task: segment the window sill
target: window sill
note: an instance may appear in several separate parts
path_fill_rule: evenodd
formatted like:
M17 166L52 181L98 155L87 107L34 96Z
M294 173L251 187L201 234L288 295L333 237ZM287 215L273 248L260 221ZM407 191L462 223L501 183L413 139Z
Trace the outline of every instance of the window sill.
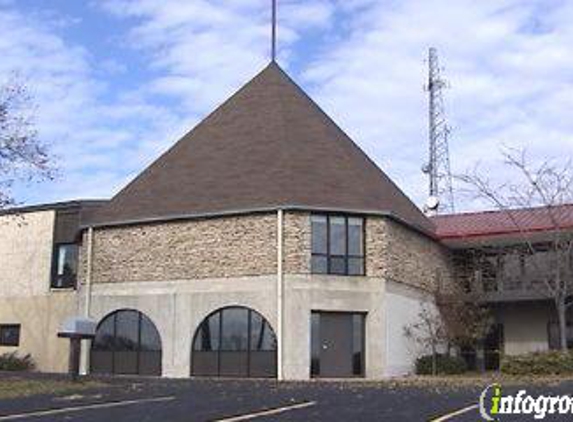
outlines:
M75 292L77 289L74 287L64 287L60 288L56 287L50 287L50 289L49 289L51 293L62 292L62 293L67 292Z

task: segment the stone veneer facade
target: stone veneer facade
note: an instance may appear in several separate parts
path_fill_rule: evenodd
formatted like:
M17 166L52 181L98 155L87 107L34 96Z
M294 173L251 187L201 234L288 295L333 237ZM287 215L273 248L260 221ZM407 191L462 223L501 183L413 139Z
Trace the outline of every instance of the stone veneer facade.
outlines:
M381 217L371 217L367 219L366 240L366 267L367 275L384 279L417 288L428 289L433 289L438 280L445 285L453 282L453 274L451 254L447 249L436 241L405 226L390 219Z
M277 213L255 213L251 214L94 229L92 283L104 283L183 280L213 278L226 278L277 274ZM426 288L439 277L447 283L451 280L450 256L448 251L434 240L388 218L372 216L365 219L365 244L366 276L386 279L413 287ZM285 274L310 274L311 238L310 212L286 212L284 219L283 250ZM84 231L84 239L80 254L81 268L80 279L85 280L87 235Z

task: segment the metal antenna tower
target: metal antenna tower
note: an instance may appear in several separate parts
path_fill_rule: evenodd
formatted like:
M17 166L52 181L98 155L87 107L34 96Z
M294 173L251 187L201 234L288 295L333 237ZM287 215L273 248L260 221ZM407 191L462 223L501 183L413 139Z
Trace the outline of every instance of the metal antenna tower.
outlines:
M455 212L451 170L450 169L449 148L448 143L450 131L445 114L443 90L448 87L448 83L441 75L441 69L439 65L437 50L430 47L428 59L429 68L427 90L429 94L429 160L423 167L423 172L428 175L429 183L429 196L425 208L426 212L432 214Z

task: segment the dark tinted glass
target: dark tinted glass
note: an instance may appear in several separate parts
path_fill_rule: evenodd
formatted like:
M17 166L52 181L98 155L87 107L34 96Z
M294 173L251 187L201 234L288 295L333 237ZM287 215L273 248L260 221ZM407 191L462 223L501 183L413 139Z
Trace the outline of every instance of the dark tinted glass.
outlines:
M155 375L161 375L161 342L159 334L153 323L148 317L137 311L130 310L116 311L104 319L98 326L92 346L92 351L90 361L92 372L100 373Z
M219 353L216 351L203 352L201 351L194 351L192 358L192 375L199 376L218 376L219 370Z
M0 346L18 346L20 338L20 325L16 324L8 324L4 325L0 325Z
M363 255L363 228L362 226L363 222L363 218L348 218L348 255L361 256Z
M330 255L346 255L346 232L345 217L330 217Z
M65 288L74 287L76 283L77 275L78 246L74 244L64 244L58 246L56 250L56 257L54 278L52 281L52 287L57 288Z
M319 321L320 315L317 313L312 313L311 316L311 375L316 376L320 375L320 332L319 334L320 319Z
M248 366L249 353L246 349L245 351L220 351L220 371L219 376L228 377L247 377L249 373Z
M161 351L141 351L139 354L139 367L138 374L143 375L157 375L161 374Z
M274 332L269 324L260 314L247 308L239 307L230 307L218 311L212 314L199 326L195 335L192 357L192 375L201 376L258 377L276 377L276 357L277 341ZM221 322L222 329L219 328Z
M353 332L353 371L354 375L363 375L364 357L364 315L360 314L355 314L352 316Z
M237 351L248 350L248 317L249 311L245 308L228 308L223 310L222 317L222 327L221 350L232 351Z
M276 350L276 337L267 322L257 313L251 311L251 340L250 344L251 350L262 351L271 351Z
M139 337L139 313L135 311L123 311L116 314L116 341L115 339L116 346L115 351L133 351L138 349Z
M276 361L276 352L272 351L252 351L250 355L250 361L249 376L254 377L276 377L276 370L277 366Z
M152 351L156 352L161 351L161 344L160 340L159 335L152 322L144 314L141 317L140 350L145 351Z
M109 317L105 318L99 325L96 332L96 335L92 343L92 350L105 350L109 351L114 348L114 344L115 338L114 333L115 313Z
M337 274L342 275L346 274L346 259L343 257L337 257L331 256L330 261L330 269L329 273L332 274Z
M220 321L221 313L219 312L207 318L201 325L195 337L194 350L208 351L217 350L219 349L220 332Z
M364 262L363 258L354 258L350 257L352 258L348 258L348 274L351 275L363 275L364 273Z
M327 220L326 216L311 216L312 248L312 253L325 254L327 253Z
M353 217L326 215L311 215L312 229L312 244L311 273L316 274L359 275L364 275L364 219L359 217Z
M326 256L317 255L313 255L311 259L311 272L317 274L326 274L328 271L328 261Z

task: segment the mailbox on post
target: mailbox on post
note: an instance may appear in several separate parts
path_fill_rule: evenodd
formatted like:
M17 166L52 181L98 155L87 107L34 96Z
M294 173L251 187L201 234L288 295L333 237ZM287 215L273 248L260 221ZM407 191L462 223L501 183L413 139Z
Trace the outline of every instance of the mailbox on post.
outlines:
M94 338L96 333L97 323L89 318L79 317L72 317L65 321L61 331L58 333L58 337L70 339L69 366L69 374L74 381L78 379L79 373L81 344L81 340Z

